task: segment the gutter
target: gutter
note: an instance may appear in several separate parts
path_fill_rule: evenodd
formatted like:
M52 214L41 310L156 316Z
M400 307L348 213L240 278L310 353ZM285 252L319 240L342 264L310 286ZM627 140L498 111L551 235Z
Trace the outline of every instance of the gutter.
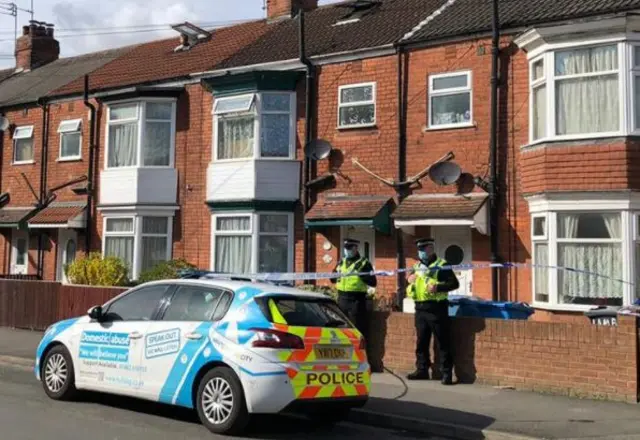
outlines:
M314 118L312 114L314 101L313 86L314 88L315 65L306 57L305 32L305 11L301 10L298 17L299 21L299 61L306 67L305 98L305 148L302 149L304 157L302 181L303 194L302 195L302 205L303 221L306 216L311 203L310 190L307 185L310 178L311 159L306 155L306 147L312 142L312 130ZM311 233L308 229L304 228L303 237L303 272L309 272L311 258L310 251Z
M93 182L94 166L95 144L96 116L96 108L89 100L89 76L85 74L84 81L84 104L90 111L90 115L89 151L89 155L87 177L87 197L85 237L85 253L88 255L91 249L91 234L93 206Z

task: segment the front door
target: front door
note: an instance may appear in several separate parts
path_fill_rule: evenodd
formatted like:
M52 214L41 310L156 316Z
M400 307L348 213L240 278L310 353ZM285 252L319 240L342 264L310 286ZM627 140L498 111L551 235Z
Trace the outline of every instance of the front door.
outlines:
M471 228L466 226L439 226L433 227L436 243L436 251L438 255L446 260L449 265L472 264L472 258ZM468 296L472 294L472 271L467 269L454 271L459 281L460 286L458 290L449 293L453 295L464 295Z
M12 230L12 241L11 264L10 273L16 275L26 275L28 272L28 245L29 237L27 231L16 230Z
M348 226L342 228L342 237L341 244L346 239L352 239L360 241L360 245L359 248L361 256L366 257L375 269L375 231L373 228L365 226Z
M71 263L75 260L77 248L77 233L71 229L60 229L58 233L57 260L57 280L67 284L68 281L65 272L65 266Z

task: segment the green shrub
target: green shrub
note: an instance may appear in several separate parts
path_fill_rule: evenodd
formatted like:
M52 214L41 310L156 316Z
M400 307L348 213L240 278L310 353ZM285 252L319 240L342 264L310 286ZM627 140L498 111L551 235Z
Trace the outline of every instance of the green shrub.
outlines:
M129 283L127 266L121 259L112 256L108 257L104 257L99 253L95 252L90 254L86 257L77 259L70 264L64 267L65 273L70 282L74 284L96 286L114 287L127 286Z
M195 266L183 259L170 260L172 261L163 262L142 273L138 279L138 283L146 283L146 282L178 278L178 273L180 270L191 269L197 269Z

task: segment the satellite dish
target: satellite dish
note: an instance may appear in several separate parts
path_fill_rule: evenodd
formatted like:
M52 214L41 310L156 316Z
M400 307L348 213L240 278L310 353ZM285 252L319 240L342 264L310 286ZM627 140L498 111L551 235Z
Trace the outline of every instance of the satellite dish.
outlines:
M9 128L10 124L9 120L5 117L4 116L0 116L0 131L5 131Z
M333 149L332 145L327 141L320 139L312 141L306 146L305 151L305 155L309 158L315 160L322 160L328 158L331 153Z
M462 172L460 167L454 162L441 162L431 167L428 173L431 180L438 185L441 186L451 185L457 182L460 177Z

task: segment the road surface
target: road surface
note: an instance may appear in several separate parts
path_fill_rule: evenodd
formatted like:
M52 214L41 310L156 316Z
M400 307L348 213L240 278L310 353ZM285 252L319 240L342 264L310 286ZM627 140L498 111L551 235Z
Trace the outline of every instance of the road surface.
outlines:
M225 439L230 437L211 435L190 411L131 399L97 394L88 394L79 402L70 403L53 401L47 398L34 376L24 367L9 366L0 364L0 437L4 440L31 440L41 438L49 440L157 440ZM244 438L259 439L302 438L309 439L348 439L352 440L378 438L394 440L410 440L418 437L402 432L395 432L346 423L321 432L310 432L309 423L301 419L278 416L255 419Z

